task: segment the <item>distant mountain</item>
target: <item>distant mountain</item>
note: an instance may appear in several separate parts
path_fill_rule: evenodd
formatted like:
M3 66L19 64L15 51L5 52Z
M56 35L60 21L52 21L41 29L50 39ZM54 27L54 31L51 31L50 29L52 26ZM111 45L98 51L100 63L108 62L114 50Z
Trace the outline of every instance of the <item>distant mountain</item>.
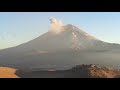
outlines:
M30 41L26 43L24 43L15 47L4 49L0 51L0 61L1 65L13 67L13 68L26 69L26 70L31 69L33 70L37 68L48 68L46 69L54 68L58 69L72 67L73 65L85 63L91 63L91 62L100 64L109 65L113 64L112 61L114 60L115 64L116 62L118 66L118 61L119 63L118 59L120 59L119 52L120 54L120 45L118 44L114 44L105 42L98 39L83 31L75 26L71 24L64 25L61 21L57 21L56 19L52 18L50 20L51 25L51 29L49 31L35 39ZM106 59L111 61L105 61ZM118 56L114 56L117 55L118 53Z
M120 47L120 45L107 43L100 40L98 40L98 39L83 31L75 26L71 24L63 25L60 24L61 25L56 25L55 23L55 26L53 21L57 19L52 19L54 20L50 22L52 22L51 25L52 26L51 30L37 38L26 43L20 45L16 47L10 48L11 49L13 50L11 51L19 51L17 52L24 51L31 51L31 50L39 52L40 51L60 51L64 50L62 51L69 50L83 50L88 49L86 50L90 49L95 50L93 49L97 50L108 49L108 50L114 46L115 47ZM56 21L55 22L59 24L59 23L60 22ZM51 18L50 20L52 20ZM4 49L3 51L5 51Z

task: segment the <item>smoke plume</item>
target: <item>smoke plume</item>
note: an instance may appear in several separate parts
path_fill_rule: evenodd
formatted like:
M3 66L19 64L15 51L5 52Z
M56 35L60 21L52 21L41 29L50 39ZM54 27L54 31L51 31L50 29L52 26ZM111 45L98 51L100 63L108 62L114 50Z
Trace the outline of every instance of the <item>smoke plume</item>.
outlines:
M54 19L56 18L50 18L50 21L51 27L50 31L55 33L59 33L63 30L62 25L63 27L63 23L59 20Z

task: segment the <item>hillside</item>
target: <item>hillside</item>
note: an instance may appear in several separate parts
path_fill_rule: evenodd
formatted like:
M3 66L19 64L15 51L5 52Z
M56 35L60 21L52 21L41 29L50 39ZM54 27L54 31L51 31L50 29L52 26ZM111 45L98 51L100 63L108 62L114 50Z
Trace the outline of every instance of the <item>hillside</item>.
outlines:
M6 67L0 67L0 78L18 78L20 77L16 75L17 69L10 68Z
M92 65L78 65L72 68L73 69L65 70L56 70L58 71L54 70L49 70L47 71L48 70L44 71L46 70L41 71L43 70L40 71L26 72L19 73L19 76L22 78L119 78L120 76L120 70L111 68L97 66L95 65L90 64Z
M79 65L71 69L76 72L77 71L82 72L80 73L85 75L85 77L90 78L115 78L120 77L120 70L118 69L110 68L106 67L102 67L91 64L92 65Z
M82 65L78 65L72 68L73 69L63 70L46 70L36 71L26 72L11 68L5 67L0 67L0 78L120 78L120 70L118 69L116 69L104 67L97 66L92 64L88 65L84 65L84 64Z

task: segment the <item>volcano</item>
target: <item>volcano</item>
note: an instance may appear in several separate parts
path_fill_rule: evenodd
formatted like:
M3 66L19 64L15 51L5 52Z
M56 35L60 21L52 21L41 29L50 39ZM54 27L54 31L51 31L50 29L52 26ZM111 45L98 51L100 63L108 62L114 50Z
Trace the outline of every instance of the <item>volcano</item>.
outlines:
M15 47L0 50L0 64L3 66L11 67L19 69L29 70L44 69L62 69L69 68L77 64L84 64L84 63L88 64L90 63L95 64L119 66L118 62L120 62L120 55L119 57L120 50L120 46L119 44L115 44L109 43L102 41L83 31L75 26L71 24L65 24L67 25L62 24L62 22L55 19L56 18L51 18L50 21L51 25L51 29L49 31L33 40L30 41L26 43L24 43ZM111 63L114 61L115 64Z

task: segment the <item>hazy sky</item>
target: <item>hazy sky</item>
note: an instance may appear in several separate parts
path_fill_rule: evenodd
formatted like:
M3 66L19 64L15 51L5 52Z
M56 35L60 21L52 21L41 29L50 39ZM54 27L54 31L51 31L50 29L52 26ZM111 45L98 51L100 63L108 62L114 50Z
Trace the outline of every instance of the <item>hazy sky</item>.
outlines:
M72 24L78 27L84 31L104 41L114 43L120 43L120 12L0 12L0 49L10 47L15 46L33 39L48 31L50 27L49 20L50 17L54 17L63 21L64 24Z

